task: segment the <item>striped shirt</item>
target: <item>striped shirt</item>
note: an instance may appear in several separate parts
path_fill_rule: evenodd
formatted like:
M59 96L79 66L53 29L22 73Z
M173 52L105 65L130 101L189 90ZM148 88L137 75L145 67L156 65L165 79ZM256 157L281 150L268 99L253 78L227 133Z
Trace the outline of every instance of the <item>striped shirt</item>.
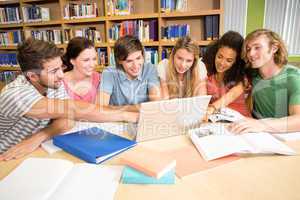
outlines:
M38 119L25 116L25 115L32 107L36 103L44 97L23 75L19 75L16 80L12 82L2 89L0 96L0 154L4 152L13 146L19 143L23 140L44 128L49 124L50 119ZM57 98L62 99L67 98L67 95L62 84L62 86L58 89L48 89L47 94L47 98Z

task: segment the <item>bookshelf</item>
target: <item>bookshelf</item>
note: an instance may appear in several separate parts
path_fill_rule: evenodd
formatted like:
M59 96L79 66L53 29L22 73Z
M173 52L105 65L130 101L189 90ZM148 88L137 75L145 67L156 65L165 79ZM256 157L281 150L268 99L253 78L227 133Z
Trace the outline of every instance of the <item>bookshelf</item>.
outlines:
M59 0L9 0L7 1L0 1L0 8L11 7L19 7L19 13L23 21L16 23L8 23L0 25L1 32L21 30L23 39L30 36L32 32L55 31L60 32L61 43L57 43L58 47L65 50L67 45L67 40L80 32L89 31L92 35L96 33L98 39L95 43L95 47L105 54L105 63L97 66L97 71L102 71L106 66L110 64L110 58L112 54L114 42L111 37L112 27L124 26L129 23L143 24L148 32L147 26L151 26L152 21L156 21L153 26L156 26L155 39L151 39L151 33L142 40L143 45L147 48L152 48L158 51L158 62L161 58L163 49L173 47L177 38L170 38L166 39L162 34L161 27L167 27L177 26L181 26L185 29L189 30L189 34L198 44L201 48L207 46L212 40L207 40L206 16L218 16L217 27L217 35L223 34L223 26L224 0L149 0L145 1L139 0L127 0L129 6L127 10L120 10L113 9L112 2L124 2L120 0L91 0L83 2L79 1ZM32 22L24 22L24 11L23 7L35 7L43 7L44 9L49 10L49 20L45 20ZM0 44L0 53L12 53L16 51L16 45L6 44ZM12 67L0 67L0 72L14 70L20 68ZM184 3L184 9L173 9L180 4ZM66 17L66 10L68 6L70 16ZM79 7L84 8L79 12L74 11ZM87 16L80 16L84 12L88 12ZM77 16L72 17L72 12ZM47 16L43 16L44 18L47 19Z

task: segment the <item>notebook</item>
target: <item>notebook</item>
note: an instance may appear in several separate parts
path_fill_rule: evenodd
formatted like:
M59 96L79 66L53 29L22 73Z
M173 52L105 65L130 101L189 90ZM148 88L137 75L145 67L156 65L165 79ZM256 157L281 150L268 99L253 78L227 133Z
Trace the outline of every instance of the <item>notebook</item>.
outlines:
M154 177L158 179L160 178L166 173L171 170L175 168L176 162L175 160L168 155L162 152L152 149L140 146L136 146L136 147L126 152L120 156L120 161L121 163L136 169L148 175Z
M99 199L112 200L119 184L119 180L122 174L123 166L108 166L83 163L74 164L67 160L47 158L29 158L25 160L14 170L0 182L0 200L65 200L67 199L78 200L86 199L91 200L97 200Z
M133 133L137 136L135 138L137 142L145 141L179 135L181 134L185 134L186 130L192 127L199 126L203 119L206 113L207 107L209 103L211 96L195 96L197 97L181 98L173 99L169 100L157 101L142 103L140 110L140 116L138 124L130 124L129 129L129 133Z
M78 157L83 160L90 163L100 163L108 159L113 156L122 152L136 145L136 142L127 139L95 127L87 129L64 135L58 135L53 138L53 144L61 148L67 152L73 155Z

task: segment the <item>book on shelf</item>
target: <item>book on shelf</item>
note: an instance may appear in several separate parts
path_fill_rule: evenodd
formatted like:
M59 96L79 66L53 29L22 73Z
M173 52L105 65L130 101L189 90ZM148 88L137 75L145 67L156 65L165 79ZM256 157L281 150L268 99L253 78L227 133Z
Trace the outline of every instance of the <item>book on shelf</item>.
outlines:
M171 170L175 168L176 164L176 161L172 158L166 154L163 153L152 149L140 146L138 146L128 151L121 155L120 159L121 163L131 167L146 174L146 175L154 177L158 179Z
M155 65L159 64L158 63L158 52L157 48L153 48L145 47L145 62L151 63Z
M34 5L30 6L28 6L22 7L23 16L24 22L30 22L28 23L34 22L49 21L50 19L50 9L46 7L42 7Z
M94 163L100 163L128 149L136 145L136 142L117 135L111 133L95 127L83 130L82 130L68 134L55 136L53 139L53 144L61 148L65 151L87 162Z
M70 39L71 39L74 37L84 37L90 40L95 43L99 43L102 42L102 38L99 30L96 29L96 27L83 27L85 28L64 29L63 39L65 43L68 43Z
M156 19L152 20L130 20L124 21L120 23L114 23L109 29L109 40L111 41L115 41L119 38L126 35L133 35L139 38L139 40L143 42L156 41L158 40L158 23Z
M160 0L161 12L175 12L177 11L182 12L187 11L188 4L188 0Z
M17 57L16 53L0 53L0 67L17 67Z
M224 124L211 124L195 129L189 130L189 135L193 143L196 147L204 159L208 161L234 154L241 154L245 153L256 154L271 154L292 155L296 155L296 152L288 146L275 138L271 134L263 132L255 133L248 133L244 134L236 135L228 131Z
M16 78L20 73L21 72L13 71L4 71L0 72L0 82L4 83L5 85L10 83L11 82L16 79ZM1 66L0 68L1 70Z
M45 30L45 29L43 30L24 30L24 37L27 38L31 37L35 39L51 42L52 42L55 44L63 44L63 41L62 30L58 29L51 29Z
M204 17L204 39L207 40L218 40L219 38L219 15L208 15Z
M64 19L74 19L89 18L93 18L98 16L98 10L97 3L79 3L71 2L73 3L69 3L64 6L63 15L64 13Z
M104 48L97 48L98 61L98 65L107 65L108 63L107 50Z
M108 0L107 3L107 14L108 16L119 15L129 15L133 13L133 7L134 3L133 0Z
M161 27L161 35L162 39L174 41L179 38L182 37L190 35L190 25L188 24L172 24L174 25L170 25Z
M121 182L124 184L174 184L175 182L175 170L174 168L166 173L161 178L157 179L153 177L147 175L133 168L126 166L125 167L122 174Z
M0 199L4 200L15 200L19 199L26 200L54 200L67 199L78 200L87 199L91 200L102 199L112 200L117 189L123 168L122 166L108 166L83 163L74 164L67 160L47 158L28 158L22 162L22 163L0 182Z
M22 18L21 20L20 15L19 7L5 6L7 7L1 7L0 10L0 23L3 24L11 24L18 23L22 22Z
M8 30L10 31L0 32L0 46L17 46L18 44L18 43L22 42L23 36L22 31L20 30Z

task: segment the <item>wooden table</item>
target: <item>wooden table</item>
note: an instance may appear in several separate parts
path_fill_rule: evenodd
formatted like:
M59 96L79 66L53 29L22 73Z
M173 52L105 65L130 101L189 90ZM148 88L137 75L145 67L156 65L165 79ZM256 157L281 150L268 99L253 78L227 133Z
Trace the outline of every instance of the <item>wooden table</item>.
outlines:
M225 200L264 200L268 199L277 200L300 200L300 156L276 156L248 156L228 164L194 174L181 179L177 178L175 185L130 185L120 184L114 199L126 200L169 199L175 200L176 199L196 200L203 199L212 200L216 199ZM170 150L187 145L192 145L187 136L177 136L169 138L141 143L139 144L150 147L154 147L159 150ZM83 162L67 153L61 151L50 155L40 148L26 157L47 157L68 159L74 162ZM16 167L25 158L6 162L0 162L0 180L4 177ZM288 142L288 144L300 154L300 141ZM118 155L112 159L103 164L118 164L119 160Z

